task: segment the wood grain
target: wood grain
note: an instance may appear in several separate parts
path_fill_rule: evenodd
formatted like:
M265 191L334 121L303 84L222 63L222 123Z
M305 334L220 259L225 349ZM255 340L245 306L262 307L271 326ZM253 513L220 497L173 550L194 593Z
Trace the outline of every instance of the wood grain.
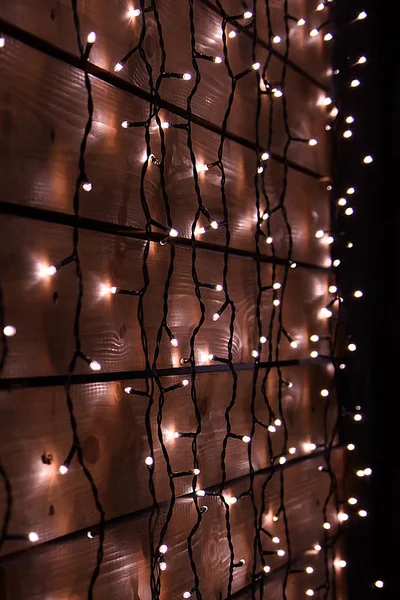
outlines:
M289 158L324 175L329 174L328 151L329 144L325 126L328 111L318 103L327 94L290 67L287 71L285 90L288 107L289 125L293 137L319 139L320 148L309 148L299 143L293 143L289 150ZM91 54L91 62L112 73L115 64L138 42L141 24L141 19L134 19L130 24L126 17L127 6L125 0L106 5L91 0L82 6L81 23L83 35L94 29L97 34L97 40ZM8 20L63 48L76 54L77 50L71 8L68 0L57 3L51 17L52 2L43 3L37 0L26 5L23 11L17 10L6 3L2 12ZM191 59L189 21L187 4L170 0L159 7L167 59L167 70L180 73L193 71ZM225 65L200 60L201 82L192 104L193 113L221 127L228 102L231 84ZM251 141L255 141L255 120L247 118L249 114L255 114L256 102L257 77L253 72L238 83L234 102L228 123L228 131ZM207 55L223 55L221 35L221 17L200 1L195 3L196 49ZM252 64L252 43L247 36L241 35L229 42L228 52L233 74L241 73ZM174 79L164 79L160 91L162 98L181 108L186 108L187 98L193 82L184 82ZM155 76L159 73L161 56L155 19L150 15L147 19L147 36L145 40L145 48ZM138 55L134 55L120 75L142 89L148 90L148 73ZM281 154L286 141L282 109L282 100L274 99L272 150ZM260 126L260 141L265 147L268 142L268 126L269 100L267 96L263 98ZM282 78L283 62L273 55L268 66L267 77L270 82L279 83ZM257 60L263 64L269 52L261 46L257 50ZM29 61L29 55L32 51L24 47L22 51L22 60L31 65L35 60ZM314 44L311 54L319 54ZM26 71L25 67L18 69L18 73ZM131 118L128 112L123 118ZM175 31L180 32L178 39ZM131 98L131 104L137 101ZM13 68L18 68L14 61Z
M97 547L96 539L88 540L84 531L81 536L72 539L30 548L22 554L3 559L1 566L5 600L16 599L32 600L37 597L85 598ZM148 580L149 574L149 550L147 532L147 516L107 528L104 561L96 589L96 600L115 600L120 598L150 600ZM285 488L287 495L287 513L291 528L292 557L303 557L321 537L322 520L318 515L327 491L327 479L323 479L317 469L318 460L310 460L294 467L285 469ZM194 539L194 556L198 569L203 597L212 600L225 597L229 556L225 536L225 510L217 497L206 497L204 501L209 509L204 516L199 530ZM180 597L185 590L192 587L193 578L187 556L186 538L195 518L194 503L188 499L177 504L165 540L169 548L167 555L168 570L162 576L162 598ZM252 511L250 502L245 498L230 508L233 542L236 559L247 558L246 566L235 570L233 592L248 585L251 577L253 533L250 526ZM281 522L273 524L268 522L281 501L279 475L274 475L267 488L268 511L266 519L273 532L282 538L282 547L286 546ZM317 585L322 576L318 570L301 585ZM285 563L283 558L273 557L269 562L273 570ZM314 553L309 553L306 561L318 565ZM256 491L260 492L261 478L256 478ZM240 489L235 488L232 492L239 493ZM159 523L161 528L163 514Z

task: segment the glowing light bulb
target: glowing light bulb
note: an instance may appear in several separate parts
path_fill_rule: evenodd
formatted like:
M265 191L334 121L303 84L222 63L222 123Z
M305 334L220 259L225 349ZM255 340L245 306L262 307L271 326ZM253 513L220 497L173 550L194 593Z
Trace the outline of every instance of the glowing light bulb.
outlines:
M162 544L161 546L160 544L159 551L161 554L165 554L168 550L168 546L166 544Z
M323 397L325 397L329 396L329 390L325 389L323 389L320 391L320 395Z
M88 531L87 533L87 537L90 539L94 539L94 537L91 531Z
M183 80L187 81L191 80L192 76L190 73L184 73L182 77L183 79Z
M189 380L185 379L181 381L182 385L183 387L184 385L184 387L188 385L189 385Z
M347 562L346 561L341 559L342 560L336 560L335 562L335 566L341 568L345 568L347 566Z
M311 38L312 37L316 37L319 33L319 30L315 28L311 30L309 34Z
M264 152L263 154L262 152L261 159L265 161L269 159L270 157L269 153L268 152Z
M222 58L219 56L215 56L214 58L214 62L217 64L221 64L222 62Z
M346 513L339 513L338 515L338 519L340 522L344 522L348 520L349 519L349 515Z
M316 11L321 11L325 8L325 4L322 2L320 3L319 3L316 9Z
M284 464L286 463L286 458L284 457L280 457L279 460L279 464L283 465Z
M275 523L276 522L280 519L279 518L276 514L275 517L274 515L272 519Z
M368 16L366 12L364 11L362 11L358 14L357 19L358 20L362 20L366 18Z
M284 550L281 549L277 551L277 555L281 557L284 556L286 555L284 554L286 554Z
M276 536L275 536L273 537L272 537L271 541L276 544L280 543L280 538Z
M196 495L199 497L204 497L206 494L205 490L200 489L196 491Z
M357 64L365 64L367 62L367 58L365 56L361 56L357 61L356 65Z
M318 352L314 350L315 351L311 351L310 353L310 357L313 358L317 358L319 354L318 353Z
M59 468L59 472L61 475L65 475L68 471L69 470L68 466L64 465L61 465Z
M306 452L310 452L316 449L316 444L314 443L305 443L303 444L303 448Z
M176 229L172 228L171 228L169 232L169 236L172 237L177 237L178 235L178 231Z
M328 289L329 293L333 293L332 294L336 293L338 289L336 285L330 285Z
M165 122L161 122L161 128L164 129L169 129L170 127L170 123L166 121Z
M348 207L347 209L346 207L345 214L346 216L350 216L354 214L354 209L352 207Z
M300 18L297 22L297 26L302 26L306 24L306 20L304 18Z
M355 88L359 86L360 85L360 81L357 79L355 79L350 82L350 87Z
M365 164L369 164L373 162L373 157L370 155L368 155L363 158L363 163Z
M215 360L214 359L214 355L213 354L209 354L208 356L208 360L211 361Z
M357 348L357 347L354 343L350 343L347 347L350 352L354 352Z
M269 235L266 239L266 244L270 245L271 243L272 245L273 240L274 239L270 236Z
M328 522L324 522L323 524L323 528L326 530L330 530L331 528L331 524Z
M274 420L274 424L278 427L279 427L283 424L282 423L281 419L278 418Z
M123 65L120 63L116 63L114 67L114 72L119 72L123 69ZM122 126L124 126L123 124Z
M167 563L163 561L159 563L160 569L161 571L165 571L167 568Z
M338 116L339 111L337 107L333 107L329 114L332 118L336 118L337 114Z
M154 463L153 457L149 456L145 458L145 464L148 466L152 466Z
M349 249L353 248L354 244L352 242L348 242L347 244L347 248Z
M232 39L236 37L237 34L236 31L233 30L229 32L228 37Z
M372 469L368 467L364 469L364 475L366 476L370 476L372 473Z
M322 104L322 105L326 106L330 106L328 105L332 104L332 99L329 97L327 97L323 99Z
M229 505L232 505L237 503L237 498L234 496L224 496L224 498L225 502Z
M330 131L331 129L331 125L326 125L325 128L326 131Z
M281 42L281 37L279 35L275 35L272 39L272 42L276 44Z
M89 33L87 37L87 43L90 44L94 44L96 40L96 33L93 31Z
M280 305L280 300L278 299L274 299L273 301L273 305L277 307L278 306Z
M171 345L175 347L177 347L179 345L179 341L175 338L173 337L170 341Z
M290 447L288 450L289 454L293 455L294 454L295 454L297 449L294 447Z
M243 15L243 16L244 19L248 19L252 17L253 15L254 14L250 11L245 11Z
M258 70L260 67L261 66L259 62L256 62L251 65L251 66L253 70Z
M115 286L113 286L108 289L109 293L114 294L116 294L117 290L117 287Z
M353 134L351 130L345 130L343 133L343 137L347 139L351 137Z
M267 565L266 564L263 568L263 570L265 573L269 573L271 571L271 567Z
M243 437L241 438L244 443L249 443L251 441L251 437L247 435L243 435L245 436L241 436Z
M94 360L92 360L89 365L92 370L97 371L101 370L102 366L101 365L98 361Z
M0 36L0 48L3 48L5 45L6 41L4 37L5 36Z
M358 499L354 497L350 497L347 502L349 503L347 504L354 505L358 503Z
M257 358L259 355L258 351L254 350L251 352L251 356L254 358Z
M324 231L322 230L318 230L315 234L315 238L320 239L324 236Z
M357 421L358 422L362 420L362 415L358 413L353 416L354 421Z
M260 339L260 343L263 344L267 342L267 338L265 336L261 336Z
M17 331L14 325L8 325L3 328L3 332L6 337L13 337L16 333Z
M339 266L341 263L342 262L338 259L335 259L332 264L333 264L333 265L335 268Z
M314 550L317 550L315 551L320 552L322 548L321 545L317 544L314 545Z
M314 590L312 590L311 588L306 590L306 595L309 596L314 596Z
M93 188L92 184L89 182L84 182L82 185L83 190L87 192L90 192Z
M212 229L217 230L219 226L219 223L217 221L213 220L212 220L210 224L211 228L214 228Z
M273 425L269 425L268 427L268 431L272 433L276 432L276 427Z
M294 340L290 342L290 346L294 349L297 349L298 347L298 342L295 340Z
M199 468L194 468L193 470L193 474L197 476L199 475L201 471L200 470Z
M263 173L264 169L264 167L263 166L259 166L257 169L257 173L259 174Z
M192 594L191 593L190 591L185 591L183 594L183 598L186 599L190 598Z
M318 143L316 139L312 138L308 141L308 145L313 146L317 145L317 143Z
M134 18L140 15L141 14L141 10L137 8L135 9L132 7L128 9L127 16L129 18Z
M363 477L365 476L364 470L360 470L362 469L358 470L357 469L356 474L357 476L362 478Z
M310 341L314 343L318 342L320 338L319 337L318 335L314 334L310 336Z
M351 195L355 193L355 188L353 187L349 187L346 191L347 194Z
M328 33L324 35L324 41L331 41L333 39L333 35L329 32Z
M305 570L307 574L311 574L315 571L314 570L311 566L307 566Z
M384 582L382 580L378 580L374 582L375 587L380 588L378 589L382 589L384 586Z
M345 206L347 204L347 200L343 197L342 197L340 198L339 198L337 203L338 203L339 206Z
M39 539L39 535L35 532L30 532L28 535L29 541L33 543L38 541Z
M368 516L368 514L366 510L361 509L361 510L358 511L358 515L362 518L364 518Z
M223 286L221 284L217 284L215 287L215 290L219 292L223 291Z
M332 315L332 311L331 311L325 307L324 307L320 310L320 314L319 312L321 318L330 318Z

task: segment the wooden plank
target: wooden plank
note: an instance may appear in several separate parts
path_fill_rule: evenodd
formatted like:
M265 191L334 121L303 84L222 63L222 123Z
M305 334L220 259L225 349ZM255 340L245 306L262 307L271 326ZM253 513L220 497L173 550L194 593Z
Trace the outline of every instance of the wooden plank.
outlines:
M324 94L321 90L292 69L288 69L285 93L288 104L289 123L293 137L316 138L320 141L320 149L310 148L295 142L289 150L289 158L323 174L328 174L328 137L325 131L326 109L317 104ZM85 3L81 19L83 33L95 29L98 37L90 58L95 64L111 72L115 64L137 43L140 32L140 19L135 19L131 24L126 18L126 2L121 1L104 6L93 1ZM51 42L76 54L76 41L70 4L64 0L57 5L53 22L50 17L51 7L41 2L28 3L23 12L7 5L3 12L6 19ZM176 72L192 72L189 21L187 5L170 0L159 7L167 58L167 68ZM221 127L227 105L230 89L230 80L225 65L201 61L202 81L192 103L193 113ZM257 96L257 78L253 73L238 83L236 95L228 125L228 131L254 142L255 136L255 120L248 116L255 115ZM197 2L195 7L197 49L205 54L222 56L221 18L201 2ZM246 35L229 41L229 58L234 74L246 70L252 62L252 43ZM192 83L171 79L163 82L160 90L162 97L179 107L185 108ZM151 15L148 20L148 34L145 45L154 73L158 73L161 58L157 29L154 19ZM274 100L274 112L272 150L281 154L286 141L281 100ZM143 89L148 89L148 73L136 54L120 75ZM261 142L265 147L268 142L269 99L263 97L260 127ZM269 63L267 76L270 81L279 82L282 76L282 62L274 55ZM263 64L269 52L260 46L257 51L257 60ZM23 49L23 61L29 62ZM176 34L178 29L180 33L178 44ZM18 69L19 74L26 69ZM127 113L124 118L131 118Z
M2 415L0 426L0 452L12 484L14 503L10 532L37 531L44 542L92 525L98 518L89 487L75 458L67 475L61 476L57 471L67 455L72 441L64 389L58 387L32 390L17 390L1 393ZM149 453L145 424L146 399L125 394L123 390L129 382L73 386L73 397L79 433L88 467L93 474L108 520L143 509L152 504L148 488L148 477L144 459ZM323 441L323 403L316 390L329 385L330 375L323 366L285 368L283 376L293 382L293 387L284 391L283 408L289 432L288 447L297 447L296 457L307 453L302 444L312 441L317 444ZM226 430L225 410L232 394L232 379L229 373L199 375L196 379L196 387L203 428L198 439L198 451L201 473L198 479L198 487L209 488L221 480L221 457L222 443ZM189 386L172 392L165 404L162 429L173 469L179 471L191 468L193 461L190 439L171 439L170 431L195 431L196 423ZM251 427L251 416L248 407L252 378L252 372L239 372L237 398L231 414L232 431L241 435L249 434ZM155 484L159 503L170 499L164 460L157 439L157 424L158 396L152 411L152 427L155 443ZM236 440L229 440L227 456L227 476L229 480L246 475L249 468L246 444ZM252 463L256 471L270 466L266 432L258 426L253 440ZM277 401L278 379L274 369L268 379L267 391L273 411L279 416ZM269 424L269 413L259 390L256 399L256 416ZM273 451L280 454L283 443L283 428L271 435ZM187 494L192 483L190 478L180 478L176 480L177 495ZM54 457L51 465L43 464L42 455L49 453ZM7 554L17 548L13 541L5 545L4 550ZM0 515L5 501L4 489L0 489ZM175 383L177 378L164 378L164 386ZM328 418L331 425L336 414L333 406ZM15 435L23 425L24 436ZM86 508L77 511L77 502ZM54 505L54 514L50 516L50 505Z
M37 597L85 597L97 547L96 539L90 540L84 535L64 542L34 547L23 553L2 560L3 599L8 600L32 600ZM96 589L97 600L139 597L144 600L149 600L149 551L147 531L147 515L139 519L107 528L104 561ZM317 469L318 460L311 460L285 470L285 482L287 514L291 527L291 542L294 556L303 556L321 537L322 521L318 512L327 493L327 479L323 479ZM225 597L229 562L228 547L225 538L225 510L217 497L205 497L204 502L208 507L199 530L194 539L194 559L198 569L203 597L212 600ZM173 518L164 541L168 546L167 560L168 568L162 576L162 598L181 597L182 593L194 585L187 554L186 538L195 518L194 503L189 499L176 505ZM234 571L233 592L249 584L252 565L252 510L250 502L245 498L230 508L233 544L236 559L245 558L247 562L245 566ZM279 475L275 474L267 488L268 509L267 520L280 503L280 488ZM282 545L285 546L282 522L278 521L273 526L273 532L282 538ZM281 567L283 560L277 557L270 561L272 568ZM307 579L308 584L318 580L319 572ZM262 483L259 477L256 482L257 493ZM233 489L236 494L241 490Z
M70 213L77 170L79 146L86 117L86 98L81 73L12 41L2 50L1 77L6 83L0 90L0 102L9 125L0 132L4 168L0 175L0 189L5 200ZM144 120L147 108L144 101L132 98L94 79L93 86L95 113L93 129L86 154L88 175L93 185L93 192L82 195L81 214L87 217L135 227L144 227L144 216L140 204L140 184L142 161L145 144L143 131L138 129L123 130L119 125L127 116L134 120ZM293 259L324 265L329 264L329 247L314 238L313 229L328 229L329 219L326 185L298 172L290 170L285 202L293 232ZM256 159L253 151L228 140L223 151L232 246L254 251L256 222L254 179ZM197 203L185 131L171 129L166 132L166 157L165 174L167 190L171 201L173 223L182 236L189 237ZM204 203L217 220L223 218L219 171L213 169L200 175L200 185ZM197 161L202 164L216 160L220 137L195 125L193 129L193 143ZM158 167L150 163L145 180L145 194L153 217L161 222L165 220ZM283 167L270 160L265 172L266 187L272 208L278 203L283 185ZM287 256L288 237L284 221L279 210L270 220L277 256ZM224 229L205 234L202 239L224 245ZM160 157L158 132L151 133L152 151ZM162 117L173 122L177 118L164 112ZM264 246L263 252L270 253L270 248ZM261 198L261 207L265 210L265 201Z
M73 229L15 217L6 217L2 220L1 231L4 247L0 260L7 319L17 328L18 334L13 338L3 377L20 377L65 374L73 349L73 325L76 301L76 280L73 265L64 266L54 277L40 275L42 268L56 263L70 255ZM84 282L84 298L81 322L82 351L100 362L105 372L144 369L145 363L141 347L136 298L105 293L112 284L124 289L140 289L143 284L141 269L144 242L86 231L81 231L79 245ZM303 269L290 269L286 294L283 322L286 329L299 345L297 349L291 348L287 339L281 343L280 360L309 357L310 348L309 337L312 333L326 334L327 320L320 317L320 310L328 301L328 279L326 274L313 272L312 276ZM188 357L190 336L200 316L191 273L191 250L179 247L176 251L175 270L169 292L169 327L179 340L179 348L173 348L164 334L158 368L180 366L180 357ZM250 362L252 350L258 346L258 334L256 320L256 263L247 259L235 257L229 260L228 291L236 307L235 331L232 350L234 363ZM163 292L170 259L170 248L152 242L148 261L150 284L144 300L145 325L149 341L149 352L152 357L159 325L162 318ZM211 315L223 305L224 293L203 289L202 293L206 307L206 320L196 340L196 356L199 364L207 364L209 352L225 358L229 336L229 310L225 311L219 320L214 322ZM223 256L203 252L198 255L197 270L200 281L222 283ZM264 325L264 335L268 335L272 304L271 292L264 292L261 317ZM263 263L262 280L265 286L271 283L271 265ZM81 360L75 372L89 372L89 366ZM283 266L277 269L277 281L283 281ZM262 360L269 355L266 343L260 356ZM273 341L278 330L276 310Z

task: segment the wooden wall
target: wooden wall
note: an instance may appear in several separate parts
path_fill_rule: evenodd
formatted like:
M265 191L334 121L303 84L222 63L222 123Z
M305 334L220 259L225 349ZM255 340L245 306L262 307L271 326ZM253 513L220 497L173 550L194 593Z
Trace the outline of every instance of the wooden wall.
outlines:
M80 144L87 113L83 72L73 64L78 49L69 0L0 1L0 29L6 33L6 46L0 50L1 276L7 319L18 331L11 340L1 388L0 455L13 487L12 533L38 532L39 544L5 542L0 560L0 591L3 600L76 600L86 597L98 543L85 535L99 520L88 483L75 460L65 478L57 472L72 443L64 390L57 377L65 375L74 346L73 326L76 298L76 281L72 267L65 267L53 278L40 278L40 268L56 263L70 253L72 228L54 214L71 215ZM95 594L96 600L150 600L148 522L151 503L144 460L148 453L145 425L146 399L124 394L124 385L142 385L129 378L129 372L145 369L137 313L137 297L104 295L104 284L136 289L142 286L143 241L126 228L144 228L145 221L139 198L145 140L141 129L121 129L123 119L145 120L149 103L138 90L148 91L145 69L136 56L117 77L112 67L138 40L140 20L126 21L127 1L86 0L79 7L83 34L95 30L98 37L90 58L97 70L93 76L94 120L85 159L94 191L81 197L81 214L91 225L80 229L79 251L82 263L84 294L81 335L85 352L103 364L98 381L74 385L72 391L84 457L96 482L107 519L104 561ZM325 363L309 361L311 333L327 334L328 326L318 311L329 302L328 285L332 282L329 247L313 237L316 229L329 229L329 208L326 187L329 174L329 142L325 128L328 110L320 104L329 87L329 48L320 38L309 39L308 31L323 20L310 0L289 0L290 14L307 18L306 27L291 26L289 63L285 92L292 136L319 139L316 149L300 143L291 144L286 204L293 237L293 257L299 268L290 270L284 304L284 325L299 344L296 350L283 340L279 359L304 362L283 367L283 376L295 384L284 392L283 407L291 445L299 451L283 468L293 556L301 563L315 566L315 575L290 577L287 598L303 598L305 589L319 583L323 559L310 549L322 536L322 508L330 480L317 470L321 456L302 461L304 442L324 442L324 403L318 392L331 384L332 371ZM254 114L257 100L255 79L245 78L238 83L224 151L231 245L228 286L237 311L233 343L233 361L239 365L252 363L251 351L257 346L255 232L254 172L256 163ZM178 368L189 353L189 339L200 315L191 275L192 255L187 243L197 203L185 131L166 129L165 181L171 205L173 223L180 236L176 241L176 264L169 294L169 325L180 342L176 349L163 339L157 368ZM224 413L231 396L231 374L210 370L197 376L196 384L202 423L199 439L200 487L211 488L221 481L221 448L226 426ZM226 67L205 62L201 66L201 83L193 101L193 146L199 163L215 161L230 87ZM225 532L225 510L218 497L206 496L208 508L193 544L204 599L225 598L229 561ZM177 504L168 534L168 569L163 575L162 598L178 598L193 584L185 540L196 518L188 477L176 481ZM192 72L187 2L164 0L159 5L169 71ZM246 566L235 571L233 589L238 598L248 598L253 548L251 503L245 497L230 509L235 556L246 559ZM151 356L162 315L162 295L169 263L169 247L153 242L149 254L150 285L143 304ZM228 314L215 323L210 317L221 306L221 293L203 290L207 318L196 341L196 364L207 366L209 352L226 358L229 335ZM213 0L194 0L197 49L213 55L222 55L221 18ZM278 202L283 180L282 152L286 140L282 104L275 100L271 160L264 179L272 204ZM222 282L224 233L222 228L203 237L215 252L199 245L197 267L201 281ZM163 412L163 426L186 432L196 427L189 386L175 391ZM249 464L246 444L230 440L227 457L228 492L238 495L245 489ZM238 370L238 395L231 417L233 431L249 431L252 370ZM172 79L162 84L161 97L169 106L160 115L171 123L181 123L190 85ZM200 174L201 191L208 210L220 221L223 217L218 170ZM165 223L159 168L150 163L144 188L153 218ZM251 450L258 497L269 466L266 432L257 430ZM251 38L242 33L229 42L230 62L235 73L251 65ZM160 528L171 497L159 444L155 446L155 487L161 507ZM270 520L280 504L280 474L276 471L267 489L267 526L284 541L283 523ZM192 457L189 440L172 440L167 443L174 470L185 470ZM268 31L264 2L258 2L257 60L264 62L268 53ZM269 562L275 571L266 582L266 594L271 600L281 598L284 560L276 557ZM276 254L284 260L289 242L283 217L278 212L271 220ZM146 49L154 70L159 69L160 53L155 22L149 16ZM267 73L271 82L281 79L283 43L276 45ZM272 30L284 37L283 2L270 1ZM262 147L268 146L269 99L263 96L260 131ZM277 411L278 379L273 369L267 381L270 402ZM265 245L262 279L271 281L271 249ZM339 482L343 472L343 450L333 453ZM223 4L230 14L243 11L243 2L232 0ZM260 392L255 400L259 417L269 418ZM162 380L166 387L182 379L178 370ZM270 323L271 302L263 303L262 322ZM282 445L281 429L271 438L277 453ZM159 154L158 131L151 134L152 152ZM0 517L5 509L5 491L0 488ZM52 453L52 465L43 464L42 454ZM86 363L80 362L76 374L89 372ZM335 422L334 406L328 414L329 427ZM284 266L278 266L277 281L283 280ZM33 220L18 207L32 208ZM156 436L156 411L150 421ZM339 576L338 587L344 600L344 586ZM65 51L57 59L51 47Z

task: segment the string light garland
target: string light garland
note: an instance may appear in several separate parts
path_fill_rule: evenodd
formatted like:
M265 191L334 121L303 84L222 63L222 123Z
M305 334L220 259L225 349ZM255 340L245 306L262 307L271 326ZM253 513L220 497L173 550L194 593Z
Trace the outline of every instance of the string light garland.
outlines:
M314 567L293 568L291 533L285 495L285 462L298 451L293 445L288 448L289 432L283 401L284 390L293 388L293 382L284 379L280 365L282 342L298 349L300 341L287 332L283 324L283 308L289 274L297 265L293 258L293 237L285 203L288 183L288 154L292 143L301 142L315 147L319 141L292 136L289 124L286 79L290 48L289 21L303 27L307 20L289 15L286 0L284 4L285 34L274 36L270 28L270 1L266 0L266 15L269 26L269 46L283 42L285 46L279 84L266 85L266 73L272 53L270 49L263 65L257 59L257 2L241 15L228 16L219 0L216 4L222 21L223 58L199 52L196 48L194 0L188 0L191 46L192 72L166 71L166 55L161 24L156 0L149 5L129 9L129 17L141 20L139 43L114 65L114 72L120 72L134 55L146 67L151 98L148 120L140 123L126 120L121 123L123 129L138 128L143 130L147 156L141 166L140 203L146 220L145 231L149 235L154 227L166 235L162 242L170 256L163 294L163 314L158 328L154 356L150 357L144 318L144 301L150 282L147 262L151 241L146 239L142 253L143 285L137 289L121 288L113 284L106 292L112 295L138 296L137 315L146 370L152 374L145 380L145 390L138 390L130 386L124 388L125 394L146 397L147 403L145 422L148 448L143 459L147 469L152 508L149 520L150 584L152 599L161 598L162 574L166 569L167 539L176 501L175 478L193 477L192 498L197 517L187 536L187 550L193 577L193 586L182 592L182 598L203 598L193 548L194 537L201 525L208 506L198 504L208 493L196 486L200 471L197 445L202 426L196 387L196 340L206 320L218 321L224 314L229 328L226 358L210 354L207 359L228 364L232 382L231 397L225 412L226 431L221 448L221 478L217 495L225 512L226 537L229 553L229 564L226 597L231 597L235 569L247 566L251 569L252 593L263 588L264 578L271 570L264 557L273 554L285 559L282 593L285 599L289 575L313 574ZM238 82L245 76L248 85L257 90L257 107L255 115L254 190L257 219L255 238L257 281L256 321L258 346L251 351L254 363L250 410L251 424L249 432L233 433L231 427L231 412L235 407L237 391L237 374L233 360L236 308L228 285L231 232L226 188L227 172L223 160L229 119ZM169 325L170 289L174 272L175 246L169 240L179 236L178 230L173 227L169 197L165 180L166 136L169 129L178 129L186 138L198 206L191 227L192 278L200 313L199 319L190 335L190 356L179 360L190 365L190 378L165 386L159 375L158 362L163 336L167 337L173 348L179 348L179 342ZM75 348L68 370L68 379L65 388L72 433L72 446L58 473L66 476L76 457L90 485L99 517L99 525L86 533L89 539L98 538L96 564L89 584L88 597L92 599L103 556L105 515L94 480L85 463L78 433L71 390L71 379L80 358L94 371L102 370L100 362L83 353L80 333L83 281L79 251L79 227L73 227L73 253L59 263L43 268L43 276L55 276L65 265L74 264L78 291L74 327ZM224 66L230 78L230 94L222 124L217 160L199 167L193 147L192 130L192 102L201 81L200 60ZM328 565L344 568L347 561L333 559L337 534L328 539L328 532L348 520L347 513L337 511L337 524L328 519L328 507L332 499L338 508L336 477L332 467L332 451L338 423L329 432L327 416L332 400L331 387L319 391L324 404L324 440L322 444L303 443L303 450L310 453L322 448L325 465L320 469L330 477L330 489L322 510L323 541L313 546L316 552L324 551L325 582L304 592L309 597L323 589L328 595L333 576ZM80 213L80 191L91 192L95 187L86 174L85 158L86 146L93 120L93 102L87 64L96 36L95 32L89 33L83 46L76 0L72 0L74 19L88 102L88 117L80 149L79 170L74 197L74 215L77 220ZM266 186L272 142L273 105L276 99L281 99L286 140L283 155L283 176L278 206L272 210ZM212 230L219 230L225 239L222 283L203 283L197 272L197 236ZM196 424L193 431L168 432L163 425L163 411L166 394L185 387L189 389ZM234 533L230 515L231 508L245 496L252 504L254 534L254 553L251 561L235 556ZM187 122L173 123L161 120L158 103L160 88L164 79L178 79L174 84L187 86ZM227 456L229 439L245 443L248 459L248 486L239 496L228 496L225 489L227 482ZM171 495L165 519L160 529L157 523L158 507L154 483L155 451L150 417L155 409L157 413L157 436L167 473ZM235 38L239 29L230 29L233 22L251 19L252 56L245 71L234 74L230 65L228 41ZM282 541L263 527L267 487L274 473L280 478L280 505L272 521L283 520L285 549L269 550L261 534L266 534L268 543L278 544ZM259 426L266 431L271 471L263 484L260 498L256 498L252 442ZM199 183L199 175L215 167L219 177L223 220L214 219L204 204ZM165 215L161 222L152 219L145 192L145 181L150 162L158 167ZM277 260L271 222L276 212L283 218L288 241L288 249L280 282L276 281ZM174 471L168 450L168 437L179 443L191 439L192 463L180 471ZM144 43L149 17L155 22L161 54L159 73L154 72L148 59ZM40 537L34 532L19 535L7 533L12 503L11 486L1 463L0 470L7 492L7 506L0 541L16 539L37 542ZM311 343L329 342L329 359L334 368L333 388L339 372L345 365L336 359L337 323L329 323L329 335L310 335ZM2 293L0 287L0 311L2 338L1 373L7 352L7 338L17 334L16 326L5 323ZM260 139L262 98L266 91L269 97L269 137L266 151L261 146ZM272 261L272 283L263 282L261 271L261 242L271 247ZM278 419L274 413L267 392L267 385L274 361L278 377ZM202 294L203 288L224 294L218 309L212 316L206 309ZM260 390L271 419L268 425L258 418L255 399ZM328 292L336 296L328 306L321 309L320 316L331 318L334 313L328 307L341 302L337 285L329 285ZM263 323L261 316L267 290L272 291L270 323ZM150 129L155 124L160 140L160 154L157 158L151 151ZM271 437L282 426L282 446L273 453ZM315 237L331 244L335 241L330 231L318 230ZM260 356L267 352L267 365L261 377ZM328 25L327 21L309 33L314 38ZM373 156L362 157L363 164L373 163ZM314 349L310 354L311 358L325 357ZM356 345L349 341L347 350L354 353ZM362 518L367 517L367 511L361 508L357 514ZM360 80L352 79L349 87L358 87ZM359 501L351 496L347 503L354 506ZM362 477L371 475L371 469L365 467ZM348 139L352 137L351 129L341 134ZM364 20L367 15L362 11L355 20ZM329 32L323 38L328 41L336 37ZM327 7L321 2L315 10L322 11ZM363 292L356 290L353 298L361 298ZM344 214L349 216L355 209L347 207ZM332 267L339 267L340 259L334 259ZM206 226L199 224L201 217L209 222ZM353 420L361 420L362 414L356 413ZM349 443L346 448L352 452L356 447ZM348 188L346 193L351 196L356 189ZM383 587L383 582L376 580L375 587ZM346 123L354 122L354 117L347 117ZM325 106L333 103L328 97Z

